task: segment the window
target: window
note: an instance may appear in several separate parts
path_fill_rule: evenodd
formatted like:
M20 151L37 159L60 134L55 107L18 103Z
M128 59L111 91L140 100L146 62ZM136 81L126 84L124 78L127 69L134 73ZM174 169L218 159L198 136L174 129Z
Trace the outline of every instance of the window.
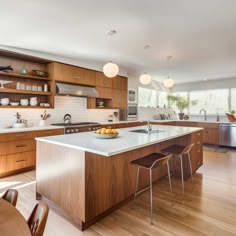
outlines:
M228 112L229 106L228 97L229 99L229 90L227 89L218 89L214 90L210 90L194 91L189 92L189 97L190 101L197 101L197 105L194 105L194 106L190 104L190 114L199 114L199 112L202 108L206 110L208 115L209 114L214 114L217 112L222 115Z
M139 107L157 107L157 91L155 90L139 87L138 100Z
M231 108L229 109L236 111L236 88L232 88L231 91Z
M174 93L173 93L170 95L182 97L186 99L188 99L188 92L176 92ZM178 107L177 109L176 104L169 104L171 107L179 112ZM187 111L187 109L184 110Z
M158 106L161 108L168 107L168 102L167 98L168 94L167 92L159 91L157 92L158 100Z

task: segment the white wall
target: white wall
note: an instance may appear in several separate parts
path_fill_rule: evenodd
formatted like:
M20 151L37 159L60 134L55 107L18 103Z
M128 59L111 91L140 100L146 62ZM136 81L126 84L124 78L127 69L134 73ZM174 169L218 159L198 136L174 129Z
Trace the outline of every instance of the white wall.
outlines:
M72 118L72 122L83 122L87 121L94 122L108 122L108 116L113 114L117 109L108 109L110 110L102 109L87 109L87 98L71 97L55 96L55 109L46 109L48 113L52 115L47 122L49 124L54 123L63 122L63 118L66 113L71 114ZM14 116L16 112L20 112L22 116L21 118L27 120L30 125L38 126L40 120L40 116L45 109L30 109L30 106L29 109L0 109L0 128L4 127L7 125L12 125L15 121L15 116ZM114 117L114 121L116 120Z

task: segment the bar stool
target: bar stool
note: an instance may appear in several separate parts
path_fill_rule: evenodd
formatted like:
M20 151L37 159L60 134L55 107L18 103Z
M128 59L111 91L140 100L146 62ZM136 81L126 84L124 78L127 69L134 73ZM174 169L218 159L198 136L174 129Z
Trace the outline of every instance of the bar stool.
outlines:
M192 149L195 144L194 143L188 146L174 145L172 145L160 151L165 154L170 154L174 155L179 156L180 160L181 168L181 172L182 186L182 190L184 194L184 185L183 168L183 155L187 155L188 157L190 169L192 185L192 189L193 187L193 179L192 166L190 153Z
M164 155L160 153L153 153L135 160L130 163L137 166L138 166L136 181L136 187L134 197L134 201L138 194L150 188L150 199L151 219L151 223L152 225L153 217L153 208L152 189L152 169L160 167L166 164L167 166L170 189L170 190L172 194L172 188L170 174L169 162L168 162L172 155ZM140 168L143 168L149 170L150 180L150 186L143 189L139 191L137 191L138 189L139 180Z

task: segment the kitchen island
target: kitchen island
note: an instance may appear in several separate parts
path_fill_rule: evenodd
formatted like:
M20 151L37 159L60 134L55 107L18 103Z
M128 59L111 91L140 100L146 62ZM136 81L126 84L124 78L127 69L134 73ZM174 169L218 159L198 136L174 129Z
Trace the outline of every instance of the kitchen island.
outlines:
M114 139L99 139L94 136L93 132L89 132L40 138L37 138L37 160L36 164L37 198L42 199L53 205L53 207L82 230L132 198L135 190L135 186L137 167L130 165L131 161L160 150L174 144L187 145L196 143L191 153L193 170L194 172L203 164L202 137L202 128L179 127L169 126L153 125L153 130L159 131L149 134L138 133L129 131L140 129L145 129L146 126L119 129L119 136ZM180 177L180 165L179 160L173 158L170 163L171 171ZM148 174L145 170L140 173L140 188L148 186L149 182ZM159 171L153 172L153 182L167 175L165 167ZM190 172L187 160L185 157L183 161L184 171L184 178L188 179Z

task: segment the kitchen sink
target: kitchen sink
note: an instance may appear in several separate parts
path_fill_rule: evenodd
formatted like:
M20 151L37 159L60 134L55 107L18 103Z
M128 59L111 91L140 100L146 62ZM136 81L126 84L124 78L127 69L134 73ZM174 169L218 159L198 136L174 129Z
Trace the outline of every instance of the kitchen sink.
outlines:
M148 131L145 129L136 129L138 130L133 130L129 132L143 133L147 134L149 133L153 133L166 132L162 130L152 130Z

